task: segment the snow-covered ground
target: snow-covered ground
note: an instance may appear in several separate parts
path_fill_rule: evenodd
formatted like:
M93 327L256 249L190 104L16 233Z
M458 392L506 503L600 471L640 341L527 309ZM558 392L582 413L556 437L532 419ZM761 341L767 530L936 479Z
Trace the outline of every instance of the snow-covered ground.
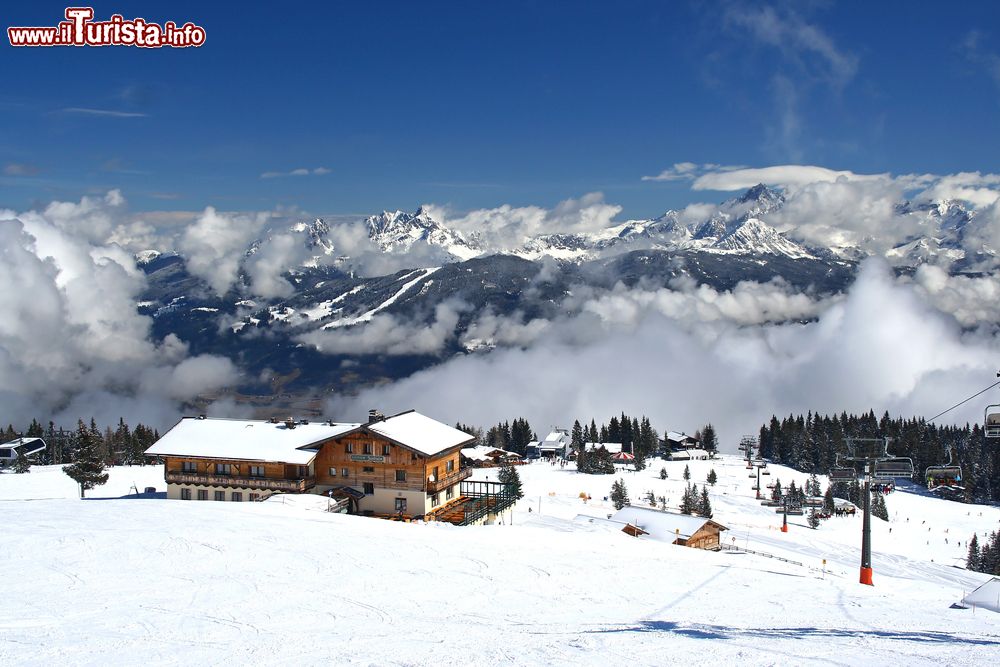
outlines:
M861 518L830 519L814 532L801 517L790 517L790 533L779 532L780 516L756 503L743 462L727 457L720 461L689 461L693 481L702 484L711 467L720 477L710 494L717 520L731 528L723 540L800 563L747 554L704 552L631 537L602 525L572 520L580 513L603 517L614 510L602 498L610 492L612 476L587 476L539 462L520 468L526 496L500 525L464 528L438 524L406 524L326 513L322 498L287 496L245 504L165 501L161 466L114 468L109 482L79 501L75 485L55 467L35 467L29 475L0 474L0 505L5 515L0 545L5 574L0 619L0 662L7 664L400 664L487 665L491 664L654 665L726 661L730 664L997 664L1000 660L1000 614L948 607L988 577L959 568L970 534L998 528L999 508L954 504L918 492L898 491L887 498L891 522L873 521L875 587L857 584ZM679 502L685 462L654 462L645 472L621 474L635 505L647 489ZM770 480L805 482L806 476L773 465ZM158 494L129 495L132 487L156 486ZM477 470L476 478L495 477L496 470ZM658 479L664 465L670 479Z

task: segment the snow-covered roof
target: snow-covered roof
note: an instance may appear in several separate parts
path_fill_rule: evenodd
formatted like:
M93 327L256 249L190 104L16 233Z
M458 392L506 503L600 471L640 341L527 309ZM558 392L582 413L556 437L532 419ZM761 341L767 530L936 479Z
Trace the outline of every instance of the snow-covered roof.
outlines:
M569 439L569 435L565 431L557 429L551 432L544 438L543 443L553 443L557 442L561 443L565 442Z
M989 609L995 612L1000 612L1000 579L992 578L981 585L962 599L962 603L972 606Z
M425 455L432 456L474 440L474 436L411 410L377 422L361 425L368 431L387 438L403 446Z
M679 532L680 537L686 539L690 537L707 523L714 523L720 526L720 530L727 530L724 526L706 518L651 509L629 506L618 511L610 519L623 524L631 524L640 528L647 532L651 538L669 542L674 542Z
M8 450L0 453L0 459L12 459L17 457L17 450L21 450L26 456L34 454L42 451L46 448L46 444L41 438L33 437L22 437L5 443L0 444L0 450Z
M669 431L665 436L666 440L673 442L695 442L696 440L691 436L681 433L673 431Z
M316 456L316 451L308 448L357 428L357 423L330 423L326 422L298 423L291 429L285 423L209 418L183 418L146 451L146 455L175 456L276 462L303 465L307 464Z
M623 444L611 442L600 443L588 442L586 445L586 451L593 451L603 446L608 452L613 454L621 452L623 449Z
M477 461L483 461L497 457L501 457L522 458L519 454L510 451L484 445L480 445L472 448L463 448L460 453L467 458Z

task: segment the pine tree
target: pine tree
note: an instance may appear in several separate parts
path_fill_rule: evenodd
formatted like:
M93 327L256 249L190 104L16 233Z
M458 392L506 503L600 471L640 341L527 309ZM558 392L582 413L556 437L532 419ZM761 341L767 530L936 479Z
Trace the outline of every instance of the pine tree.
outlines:
M828 485L823 497L823 509L825 513L832 515L835 509L835 505L832 485Z
M660 475L660 479L662 480L666 480L668 478L668 474L666 469L665 467L661 467Z
M645 497L644 495L644 500L653 507L656 507L657 501L655 494L652 490L647 490Z
M14 472L18 474L30 473L31 463L26 455L24 454L23 447L18 447L16 453L16 459L14 467Z
M969 546L967 559L966 568L973 571L978 571L981 565L978 538L976 534L974 534L969 542Z
M640 447L636 447L634 456L633 465L635 471L643 471L646 467L645 454Z
M817 529L820 524L820 519L814 507L810 512L807 518L808 525L813 529Z
M524 496L521 482L519 474L515 466L509 464L500 468L498 475L499 481L509 487L510 491L518 501Z
M774 487L772 491L772 500L777 501L782 500L783 496L783 492L780 480L776 478Z
M610 497L613 504L616 510L620 510L630 503L626 487L625 486L623 480L619 479L613 484Z
M709 472L707 476L706 480L708 484L714 487L718 480L717 475L713 467Z
M685 489L682 498L680 509L681 513L689 515L693 514L698 508L698 497L693 486L689 484Z
M106 483L109 475L104 471L105 467L100 451L104 441L96 428L88 428L80 419L76 436L79 449L76 463L63 468L64 472L80 485L81 498L85 497L85 491Z
M871 508L871 515L885 521L889 520L888 510L882 493L876 493L872 499Z
M718 439L714 428L710 422L701 430L701 442L702 448L706 450L712 458L714 457L718 447Z
M822 492L820 484L816 474L814 473L810 475L810 477L806 484L806 493L808 496L815 497L820 496Z
M571 446L578 453L584 450L585 445L583 428L578 420L575 420L571 432Z
M682 476L685 482L690 481L691 476L689 468L688 464L687 466L686 464Z
M702 487L698 512L703 518L712 518L713 513L708 493L707 487Z

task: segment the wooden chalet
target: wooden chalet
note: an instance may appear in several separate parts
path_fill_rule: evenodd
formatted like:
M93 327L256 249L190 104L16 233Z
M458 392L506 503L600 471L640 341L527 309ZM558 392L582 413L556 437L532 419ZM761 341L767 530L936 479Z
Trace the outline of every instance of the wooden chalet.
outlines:
M405 518L422 517L460 497L461 483L472 472L459 466L459 450L473 437L412 410L388 418L373 410L367 423L252 421L185 417L145 453L164 459L168 498L241 502L261 499L273 493L317 493L341 500L354 513Z
M717 550L721 549L720 533L728 528L712 520L692 515L679 514L648 508L627 506L611 516L609 520L624 525L622 531L633 536L648 536L648 538L688 547L709 550Z

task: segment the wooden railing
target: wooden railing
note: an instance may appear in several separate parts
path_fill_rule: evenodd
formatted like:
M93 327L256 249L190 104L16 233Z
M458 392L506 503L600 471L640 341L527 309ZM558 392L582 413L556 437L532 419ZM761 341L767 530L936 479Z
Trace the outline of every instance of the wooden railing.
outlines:
M471 476L472 470L468 468L464 468L453 472L433 481L429 477L426 486L426 492L430 493L434 493L447 488Z
M203 474L183 472L168 471L164 474L166 482L221 486L228 486L282 491L303 492L312 487L315 483L313 479L282 479L274 478Z

